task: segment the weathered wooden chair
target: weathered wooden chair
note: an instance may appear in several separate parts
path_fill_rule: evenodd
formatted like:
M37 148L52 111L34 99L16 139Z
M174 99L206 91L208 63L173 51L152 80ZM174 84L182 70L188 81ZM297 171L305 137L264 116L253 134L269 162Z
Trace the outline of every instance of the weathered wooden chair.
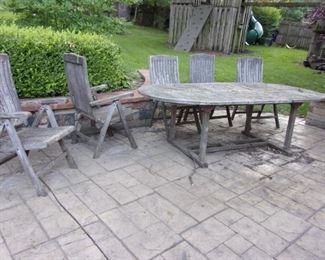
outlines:
M0 165L17 156L18 156L24 171L30 177L38 195L43 196L47 194L38 176L39 174L43 173L54 165L59 160L65 157L68 163L71 168L77 168L75 163L64 143L63 138L74 131L74 126L59 127L55 119L53 111L47 106L43 106L37 114L31 127L23 127L23 123L32 115L28 112L22 112L12 77L8 54L0 54ZM56 142L58 142L62 150L62 154L49 163L36 174L28 158L29 151L43 149ZM37 128L44 114L47 114L49 123L52 128Z
M240 58L237 63L237 82L250 83L259 82L263 82L263 60L260 58ZM252 112L257 114L258 115L252 117L252 119L273 118L275 119L276 128L280 128L280 126L278 116L277 105L273 103L273 116L263 116L261 115L264 109L265 105L266 104L262 104L259 110L255 110ZM239 106L235 105L232 114L232 120L234 120L236 114L242 114L246 113L246 111L240 110L238 110Z
M122 106L119 100L124 97L133 96L132 92L125 93L121 94L113 95L104 99L97 99L96 95L98 90L101 90L107 87L106 85L100 85L92 88L89 83L86 58L73 53L64 54L65 71L70 94L76 109L76 135L82 139L94 143L88 136L81 132L81 119L85 118L91 121L100 131L99 139L97 143L95 143L96 148L93 157L98 158L102 149L103 142L113 116L116 111L118 112L122 123L132 148L136 149L137 145L128 126Z
M149 56L149 75L151 84L171 84L180 82L179 77L179 70L178 57L176 56L159 55ZM151 117L149 124L150 128L152 126L155 114L157 110L159 103L158 101L153 100L153 107ZM164 103L160 103L163 110L163 119L166 126L166 107Z
M198 54L194 54L190 56L189 67L189 83L207 83L215 81L215 55L200 53ZM178 118L178 124L182 121L183 112L184 113L183 122L187 122L187 118L189 113L193 113L196 119L197 109L194 107L191 108L181 109ZM226 106L226 115L213 116L214 110L211 112L210 119L214 119L227 118L229 126L232 126L232 122L231 117L230 110L229 106Z

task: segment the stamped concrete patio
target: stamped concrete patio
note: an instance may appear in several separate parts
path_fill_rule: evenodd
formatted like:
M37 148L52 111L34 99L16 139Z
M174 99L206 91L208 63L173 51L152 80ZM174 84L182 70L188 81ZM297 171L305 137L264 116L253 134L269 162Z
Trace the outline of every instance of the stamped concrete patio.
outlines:
M84 143L69 145L80 170L70 170L64 161L41 178L50 190L48 197L37 197L29 179L18 171L20 167L16 159L0 167L0 259L92 259L157 259L193 260L208 259L309 259L325 259L325 131L320 129L305 125L303 119L297 119L293 142L295 154L290 158L268 148L257 148L250 150L208 154L209 168L197 170L193 162L166 141L164 130L159 122L152 128L138 128L133 131L140 149L132 150L124 136L117 134L107 142L102 155L99 159L93 160L91 147ZM239 138L244 122L242 117L238 117L233 128L228 128L225 121L214 119L211 123L210 139L225 140ZM287 117L281 116L281 130L276 131L272 120L253 123L253 130L273 140L283 140ZM42 153L32 153L31 158L36 168L57 154L58 147L54 146ZM177 136L184 138L184 142L193 142L194 126L178 127ZM193 186L189 181L189 174L193 174Z

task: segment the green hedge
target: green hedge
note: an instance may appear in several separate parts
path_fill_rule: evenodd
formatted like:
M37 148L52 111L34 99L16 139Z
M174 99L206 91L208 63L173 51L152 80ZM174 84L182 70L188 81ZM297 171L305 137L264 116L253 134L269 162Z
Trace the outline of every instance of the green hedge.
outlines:
M64 71L63 54L67 52L74 52L87 57L89 80L92 85L107 83L110 90L126 87L128 83L126 75L121 65L120 55L120 51L117 45L112 42L110 38L103 36L87 33L57 32L39 27L27 28L19 28L14 25L0 25L0 52L7 53L10 57L13 76L19 97L42 97L66 95L68 91Z

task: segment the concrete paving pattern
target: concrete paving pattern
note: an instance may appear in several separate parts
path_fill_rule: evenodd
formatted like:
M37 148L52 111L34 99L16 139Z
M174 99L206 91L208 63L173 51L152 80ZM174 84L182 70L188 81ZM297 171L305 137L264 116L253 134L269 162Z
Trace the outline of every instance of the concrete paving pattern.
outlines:
M126 137L117 133L105 142L104 152L99 159L92 159L93 152L92 147L84 143L68 145L79 169L70 169L64 161L44 175L42 180L50 190L48 197L37 197L29 179L20 169L18 159L13 159L0 167L0 259L79 259L120 259L191 260L212 259L264 259L325 259L325 130L305 125L303 119L297 119L293 140L293 156L286 156L268 147L208 154L209 168L199 168L188 158L166 141L166 135L162 124L158 122L151 128L135 128L133 132L139 147L136 151L130 147ZM234 122L234 127L228 128L226 120L211 120L208 140L213 142L244 138L240 133L244 125L244 117L238 116ZM273 120L265 120L253 123L253 132L277 142L284 139L287 116L280 116L281 129L275 129ZM31 160L36 169L57 155L59 149L55 145L42 152L30 153ZM195 125L184 125L177 128L177 136L185 144L197 141ZM193 173L193 186L187 177Z

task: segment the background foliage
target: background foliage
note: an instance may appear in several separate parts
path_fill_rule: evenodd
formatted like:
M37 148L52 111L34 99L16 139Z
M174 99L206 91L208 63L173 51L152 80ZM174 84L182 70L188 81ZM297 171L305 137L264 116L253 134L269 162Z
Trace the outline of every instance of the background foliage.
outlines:
M127 78L121 66L120 53L118 46L113 43L110 38L88 33L56 32L48 28L46 29L38 27L28 28L19 28L14 25L0 25L0 52L7 53L10 57L13 75L17 90L20 97L42 97L66 95L68 91L64 71L63 54L67 52L74 52L87 57L90 84L95 85L106 82L111 90L127 86Z
M19 18L16 22L17 24L30 26L39 25L49 27L51 27L56 30L61 30L68 29L73 30L94 32L103 33L120 33L124 32L125 24L123 20L113 17L114 9L114 0L53 0L4 0L4 6L10 11L19 14ZM132 3L137 0L124 0Z
M305 7L301 7L291 8L285 7L287 8L281 8L281 11L282 19L288 21L300 22L303 18L306 12L307 12L309 8Z
M254 15L257 20L262 24L264 32L263 37L263 38L268 37L270 37L273 31L278 28L281 18L281 10L277 8L271 7L254 7L253 10Z

